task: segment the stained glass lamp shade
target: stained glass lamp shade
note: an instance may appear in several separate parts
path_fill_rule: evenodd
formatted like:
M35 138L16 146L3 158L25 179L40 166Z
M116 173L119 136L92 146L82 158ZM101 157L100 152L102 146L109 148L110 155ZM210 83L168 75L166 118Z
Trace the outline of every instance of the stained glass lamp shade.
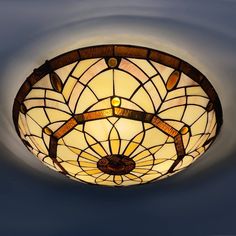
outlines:
M110 186L123 186L147 183L170 176L188 167L206 151L213 142L219 132L222 122L222 112L219 99L214 89L208 80L196 69L186 62L163 52L141 47L120 45L104 45L75 50L59 56L45 63L31 74L22 85L15 99L13 110L13 117L16 130L26 147L40 160L50 168L76 180L87 183Z

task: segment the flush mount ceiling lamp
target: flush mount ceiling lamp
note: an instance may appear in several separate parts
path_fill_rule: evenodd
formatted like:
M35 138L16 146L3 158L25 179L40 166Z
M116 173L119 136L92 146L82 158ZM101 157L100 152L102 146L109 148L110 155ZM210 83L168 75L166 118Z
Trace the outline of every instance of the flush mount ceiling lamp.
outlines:
M164 178L183 170L191 164L208 149L215 139L222 124L222 112L219 99L214 89L208 80L196 69L186 62L163 52L141 47L120 45L106 45L79 49L66 53L46 62L29 76L21 87L15 99L13 110L13 117L16 130L23 142L30 151L48 167L79 181L93 184L113 186L123 186L141 184Z

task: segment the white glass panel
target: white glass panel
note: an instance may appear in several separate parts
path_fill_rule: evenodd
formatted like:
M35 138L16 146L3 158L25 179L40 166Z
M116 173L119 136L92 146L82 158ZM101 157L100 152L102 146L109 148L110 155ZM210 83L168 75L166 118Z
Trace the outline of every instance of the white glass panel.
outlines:
M73 89L77 82L77 79L70 77L66 82L63 88L62 93L65 99L68 100Z
M100 59L96 58L94 59L88 59L80 61L79 64L78 64L73 72L73 76L77 77L78 79L88 68L99 60Z
M167 101L162 104L160 110L159 110L160 112L169 108L181 105L185 105L186 103L186 99L187 101L186 97L177 97L179 98L172 99Z
M153 64L153 65L161 75L165 82L167 81L170 75L174 70L174 69L160 64L153 61L150 62Z
M197 95L201 96L208 97L208 96L200 86L196 86L198 87L188 87L187 90L187 95Z
M157 160L160 159L167 158L165 159L169 158L167 159L171 158L176 155L176 151L175 144L173 143L167 143L169 144L165 144L155 155L155 157Z
M107 65L104 59L103 59L99 61L87 70L80 78L80 82L84 84L86 84L94 77L103 70L107 68Z
M143 83L147 81L149 79L148 76L143 73L142 70L141 70L135 65L129 61L125 59L122 59L119 65L119 68L130 73L131 74L141 82Z
M108 70L108 71L103 72L98 75L91 80L89 84L89 86L99 99L111 96L113 95L113 72L112 70Z
M112 127L112 126L109 121L105 120L107 119L102 119L100 120L90 121L85 123L84 130L92 136L99 141L104 141L108 139L108 136L110 131Z
M178 97L185 96L185 89L183 88L178 88L180 89L176 89L169 92L168 93L165 100L167 100Z
M198 84L189 77L183 73L181 73L181 77L177 87L182 87L193 86L197 86Z
M79 155L77 155L68 148L66 146L62 145L58 145L57 148L57 156L63 160L64 161L73 160L77 160L78 156Z
M116 96L120 96L128 98L130 98L130 97L135 90L139 85L139 84L132 76L125 72L117 70L114 70L114 78L115 90L115 94Z
M97 98L94 95L89 89L90 88L85 88L85 89L81 95L80 99L79 99L77 104L75 113L78 114L83 112L87 109L93 104L97 102Z
M82 132L75 130L73 130L70 132L65 136L64 136L63 140L65 143L67 145L78 148L83 150L84 149L88 146L87 145L86 141L84 137L84 134Z
M43 98L45 94L45 90L43 89L32 89L29 93L25 98L25 99L34 98Z
M186 106L181 106L177 107L171 108L158 114L159 117L163 119L167 119L180 120L183 114L185 107Z
M192 135L199 134L204 132L207 125L207 113L206 113L202 115L202 117L197 120L191 127L191 131Z
M69 106L72 110L73 111L75 110L75 106L79 97L81 93L84 88L84 84L83 86L82 84L78 82L74 87L71 93L71 95L69 101Z
M168 137L167 135L166 135L162 132L156 128L152 128L152 129L147 130L143 141L142 144L146 147L151 147L165 143Z
M200 117L205 111L204 109L198 106L194 105L188 105L185 111L182 121L188 125L190 125Z
M115 125L115 126L118 130L119 134L122 139L126 139L129 140L133 138L136 134L140 133L143 129L142 122L126 119L120 118Z
M129 58L130 62L131 61L144 71L150 78L152 76L158 73L156 71L153 67L147 60L143 59L139 59Z
M166 96L166 92L167 92L166 88L162 80L158 74L157 76L153 77L152 80L154 84L159 92L162 99Z
M46 90L46 98L49 98L60 101L61 102L65 102L64 98L63 98L62 94L54 91L48 90Z
M52 89L52 86L50 80L49 75L46 75L45 77L41 79L33 85L34 88L39 87L41 88L45 88Z
M71 64L58 69L55 71L62 81L64 84L65 79L66 80L70 73L77 63L76 61L75 63L73 63Z
M60 111L59 111L55 109L47 108L45 108L45 110L51 122L61 121L66 120L68 120L72 117L64 112Z
M144 86L151 97L155 107L155 110L157 110L157 109L160 105L161 104L161 100L159 95L155 87L151 81L147 82Z
M144 111L151 113L154 113L154 108L151 100L147 93L143 88L139 88L139 89L132 98L131 100L136 103L144 109Z
M207 98L202 97L198 96L189 96L187 100L187 103L190 104L195 104L203 106L201 107L206 107L209 101L209 99Z
M105 99L92 106L89 110L90 111L100 110L105 109L111 108L111 102L110 98L106 98L108 99Z
M38 136L41 136L42 132L42 128L33 120L27 115L26 116L26 122L27 122L30 133Z

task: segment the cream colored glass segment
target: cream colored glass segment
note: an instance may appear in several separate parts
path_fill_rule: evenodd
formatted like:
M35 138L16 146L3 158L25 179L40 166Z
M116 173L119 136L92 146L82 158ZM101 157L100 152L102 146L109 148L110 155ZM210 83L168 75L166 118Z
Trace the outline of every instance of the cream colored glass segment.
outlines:
M109 155L108 154L108 150L105 150L103 146L102 147L100 143L98 143L91 146L91 147L93 150L94 151L99 155L101 156L101 157Z
M56 110L56 109L49 108L45 108L45 110L48 116L50 121L53 122L61 121L70 119L71 117L71 116L64 112Z
M167 135L166 135L162 132L156 128L152 128L148 130L147 130L143 141L142 143L144 146L149 148L155 146L160 145L165 143L168 137Z
M153 174L147 174L142 177L142 178L144 182L148 182L153 180L161 176L161 174L160 173L157 173Z
M153 67L147 60L143 59L139 59L127 58L131 61L144 71L149 77L153 76L158 73L156 71Z
M49 107L57 109L61 111L66 111L64 112L70 113L70 111L67 105L63 103L47 99L46 100L46 107Z
M64 83L65 81L68 77L71 72L77 63L76 61L75 63L73 63L71 64L58 69L55 71L62 81Z
M32 136L26 136L25 138L32 148L37 150L38 152L39 150L39 148L35 142L35 141Z
M162 80L158 74L157 76L153 77L152 80L158 91L159 92L162 99L166 96L167 91L165 86Z
M155 158L156 159L170 159L175 156L176 156L176 151L175 144L173 143L169 143L164 145L163 146L157 153L156 151Z
M36 146L37 146L38 150L44 153L44 154L48 154L48 152L47 148L44 143L42 139L38 137L34 137L36 136L32 137L32 139L33 139Z
M122 176L118 175L116 175L112 178L114 178L114 182L119 185L120 184L121 184L123 180Z
M113 72L112 70L108 70L108 71L103 72L98 75L91 80L88 85L96 95L99 99L105 98L113 95Z
M88 87L82 92L81 96L77 102L75 113L78 114L82 113L83 112L87 109L92 105L97 102L97 99Z
M142 161L149 156L151 156L151 157L153 161L153 158L148 150L144 150L138 153L138 154L133 157L133 159L136 163L140 161Z
M58 145L57 148L57 156L64 161L75 160L77 160L78 155L77 155L73 152L67 147L63 145Z
M167 119L180 120L183 114L185 107L186 106L181 106L172 108L169 109L159 113L158 116L163 119Z
M144 74L142 70L141 70L135 65L129 61L125 59L121 59L121 61L119 65L119 68L130 73L131 74L141 82L143 83L147 81L149 79L148 76Z
M63 88L62 93L66 101L68 101L69 98L71 93L72 93L73 89L77 82L77 79L70 77L69 77L65 84Z
M82 152L80 156L80 159L82 157L88 161L94 162L97 163L97 162L99 159L99 158L95 156L85 152Z
M187 155L201 138L203 136L201 135L197 135L195 136L191 136L187 147L186 150Z
M65 100L61 93L55 92L56 91L46 90L46 98L52 99L56 100L60 102L65 102Z
M41 136L42 132L42 128L30 117L28 116L30 115L26 115L26 120L27 124L30 134L36 135L37 136Z
M165 123L169 124L171 126L177 130L179 131L184 125L184 123L178 121L166 120L165 119Z
M73 89L71 93L71 95L69 99L69 106L72 111L75 111L75 107L78 99L80 95L84 88L84 86L82 84L78 83L77 82Z
M83 149L87 148L87 146L88 146L83 133L79 131L75 130L72 130L72 131L68 133L68 134L63 137L63 141L64 141L66 145L77 148L84 150Z
M115 68L114 73L114 77L115 91L115 95L117 96L121 96L126 98L130 98L130 97L135 90L139 85L139 83L134 78L134 77L127 73L123 71L117 70Z
M95 144L97 142L92 136L87 134L86 132L85 134L85 138L89 145Z
M104 59L101 60L96 63L85 72L79 79L81 83L86 84L92 79L99 73L105 69L107 69L107 65Z
M49 148L50 138L48 135L44 134L43 135L43 139L45 144L47 148Z
M30 90L30 91L26 97L25 96L25 101L26 99L35 98L43 98L45 94L45 90L43 89L36 89L37 88Z
M181 168L181 169L186 167L193 163L194 161L192 157L193 156L186 155L180 163L176 166L174 170L177 170Z
M126 140L121 140L120 149L120 154L122 154L130 142Z
M42 99L28 99L30 100L25 100L24 103L27 109L28 110L35 107L43 107L44 105L44 100Z
M106 141L108 138L109 133L112 127L112 126L109 121L108 121L105 119L99 119L101 120L90 121L85 123L84 127L84 131L88 133L97 140L100 141Z
M192 125L194 121L196 121L205 111L204 109L198 106L194 105L188 105L185 111L182 121L188 125Z
M185 88L178 88L180 89L176 89L172 91L168 92L168 93L165 100L167 101L167 100L178 97L185 96Z
M41 88L48 89L52 89L52 86L50 80L49 75L47 75L41 79L33 85L33 88Z
M208 96L200 86L195 86L197 87L188 87L186 88L187 92L187 95L197 95L202 96L208 98Z
M27 113L32 119L37 120L37 123L42 127L46 126L49 122L48 118L47 117L44 109L42 108L34 108L27 112Z
M177 87L179 88L180 87L197 86L200 85L194 81L189 77L182 72L181 74L181 78L180 79Z
M54 132L62 126L65 122L56 122L54 123L53 123L47 126L49 128Z
M191 127L191 134L194 135L202 133L204 133L205 129L207 125L207 113L204 113Z
M112 99L109 98L105 99L92 106L89 110L90 111L95 111L105 109L111 108L111 100Z
M153 170L155 170L163 174L165 174L170 168L173 164L175 162L172 160L167 160L159 164L153 166Z
M61 164L63 168L65 168L66 171L73 175L74 175L79 172L83 170L77 165L74 165L66 162L62 162Z
M166 101L163 103L162 104L159 110L159 112L164 111L162 110L166 110L170 108L182 105L185 105L187 101L186 97L180 97Z
M141 87L142 88L139 88L137 92L134 95L131 100L132 101L138 104L145 112L154 113L154 111L155 111L151 100L146 91Z
M215 125L212 131L211 132L211 133L208 139L209 139L215 136L216 135L217 125Z
M131 109L132 110L143 111L145 111L136 105L136 104L125 99L121 99L121 107L124 108Z
M209 112L208 115L208 121L207 125L206 132L210 132L213 128L216 123L216 118L215 113L213 110Z
M100 58L96 58L94 59L88 59L80 61L74 70L72 75L77 78L78 78L91 66L96 63L99 59Z
M18 125L19 125L21 129L25 136L26 134L29 135L30 135L30 131L29 131L27 122L26 121L26 117L27 116L23 115L20 111L18 121Z
M196 96L189 96L187 99L187 103L190 104L195 104L199 105L203 107L206 107L209 101L209 99L204 97Z
M123 139L129 140L131 139L136 135L142 131L143 131L143 129L142 122L138 121L137 121L126 119L120 118L122 119L119 119L115 125L115 126L117 129L122 140Z
M187 146L189 141L190 135L189 131L188 133L187 133L184 135L182 135L182 139L184 147L185 149Z
M156 109L160 106L161 102L161 99L155 87L151 81L147 82L144 86L145 88L149 94L150 95L155 107L155 110L158 110Z
M160 64L153 61L150 61L152 64L157 70L161 75L164 81L167 82L168 79L171 74L174 70L174 69Z

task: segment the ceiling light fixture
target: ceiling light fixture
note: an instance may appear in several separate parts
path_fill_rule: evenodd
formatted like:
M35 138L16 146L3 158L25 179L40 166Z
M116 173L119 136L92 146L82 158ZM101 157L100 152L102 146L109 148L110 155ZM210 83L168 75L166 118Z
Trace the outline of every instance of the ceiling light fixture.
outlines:
M27 148L48 167L79 181L94 184L112 186L123 186L141 184L164 178L183 170L191 164L208 149L215 139L222 124L222 111L220 101L213 87L203 74L186 62L174 56L155 50L141 47L122 45L105 45L79 49L66 53L46 62L32 73L22 85L14 101L13 116L16 131Z

